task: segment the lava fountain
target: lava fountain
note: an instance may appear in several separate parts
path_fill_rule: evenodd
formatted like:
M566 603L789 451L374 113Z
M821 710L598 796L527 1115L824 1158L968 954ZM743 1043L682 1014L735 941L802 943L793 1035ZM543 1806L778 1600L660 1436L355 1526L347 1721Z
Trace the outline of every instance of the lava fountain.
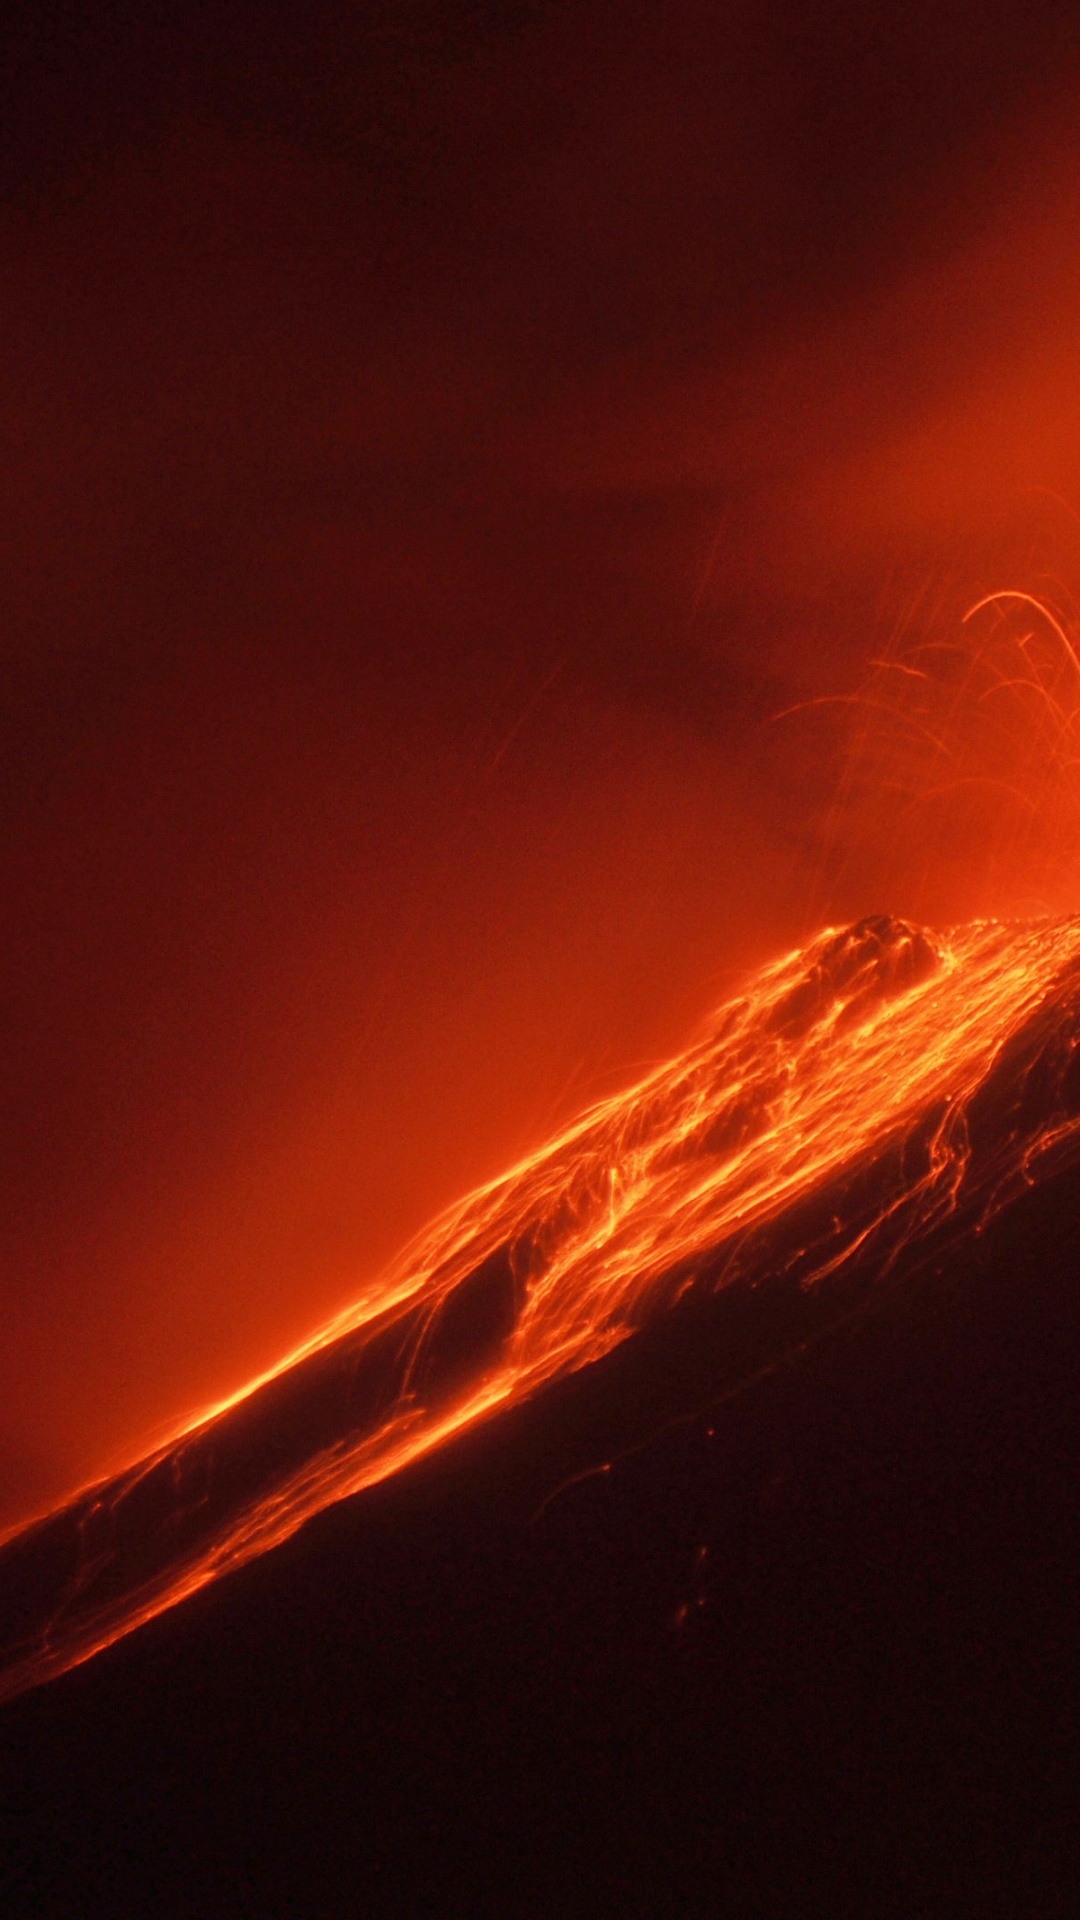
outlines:
M1033 917L1074 910L1080 858L1080 664L1074 644L1075 611L1060 593L1054 601L1019 588L982 595L967 610L959 627L949 609L917 599L857 693L810 704L842 713L847 733L843 769L824 829L824 864L834 885L848 864L918 919L956 918L953 902L961 902L963 915Z

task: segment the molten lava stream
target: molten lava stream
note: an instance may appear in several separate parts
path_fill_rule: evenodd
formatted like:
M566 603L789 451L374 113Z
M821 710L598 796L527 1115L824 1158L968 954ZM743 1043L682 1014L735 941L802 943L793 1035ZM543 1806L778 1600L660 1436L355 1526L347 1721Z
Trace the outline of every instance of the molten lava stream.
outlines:
M0 1695L9 1696L72 1667L215 1578L286 1539L321 1508L383 1480L477 1422L600 1359L686 1295L791 1283L812 1291L841 1274L874 1280L906 1250L977 1222L1074 1147L1080 1133L1071 1067L1079 1030L1080 922L975 923L936 939L904 923L872 918L844 931L830 930L751 977L689 1049L628 1091L595 1107L541 1150L449 1210L340 1316L227 1401L206 1410L146 1459L8 1539L0 1553ZM980 1119L990 1094L1006 1125Z

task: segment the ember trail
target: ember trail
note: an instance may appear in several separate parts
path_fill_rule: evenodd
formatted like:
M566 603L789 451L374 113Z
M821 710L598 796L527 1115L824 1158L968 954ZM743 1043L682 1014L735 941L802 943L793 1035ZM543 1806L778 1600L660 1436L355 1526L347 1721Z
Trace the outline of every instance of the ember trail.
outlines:
M147 1458L9 1538L0 1551L0 1695L9 1696L67 1670L224 1573L285 1540L318 1511L395 1473L467 1428L593 1363L691 1298L789 1286L818 1299L843 1286L866 1289L939 1238L976 1228L1017 1191L1080 1150L1080 1091L1072 1065L1080 1036L1080 919L1026 923L977 922L936 938L904 922L872 917L842 931L831 929L754 975L686 1051L628 1091L593 1108L544 1148L449 1210L340 1316L226 1402L207 1409Z

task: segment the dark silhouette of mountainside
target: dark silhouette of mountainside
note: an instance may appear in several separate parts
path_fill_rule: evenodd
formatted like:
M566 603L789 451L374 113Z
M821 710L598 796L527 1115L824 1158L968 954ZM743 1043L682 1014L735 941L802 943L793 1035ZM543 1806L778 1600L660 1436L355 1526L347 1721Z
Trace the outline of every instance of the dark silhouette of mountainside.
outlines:
M2 1635L15 1697L3 1711L8 1911L17 1914L279 1915L1066 1914L1075 1885L1078 1796L1080 1253L1080 974L1075 929L1003 935L977 952L1003 968L1061 938L1004 1034L983 1035L979 1063L960 1084L955 1057L920 1110L895 1116L815 1180L718 1240L657 1264L653 1305L598 1357L550 1377L385 1475L126 1636L150 1597L307 1482L311 1465L388 1422L406 1399L438 1412L498 1366L519 1324L542 1235L486 1244L431 1309L415 1300L326 1344L174 1447L11 1541L0 1556ZM737 1169L750 1139L777 1131L777 1060L815 1034L839 1048L876 1006L930 1010L938 977L970 1007L971 980L942 947L900 923L875 919L819 944L755 1017L754 1044L782 1032L755 1120L738 1120ZM33 1687L118 1629L123 1638L47 1686ZM687 1061L732 1044L729 1019Z

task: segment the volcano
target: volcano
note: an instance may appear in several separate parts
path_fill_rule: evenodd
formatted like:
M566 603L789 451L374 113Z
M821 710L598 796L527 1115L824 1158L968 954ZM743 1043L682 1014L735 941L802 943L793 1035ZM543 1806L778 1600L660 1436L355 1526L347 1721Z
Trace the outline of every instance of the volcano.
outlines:
M1080 921L981 922L938 935L884 916L822 934L749 978L684 1051L448 1212L340 1317L222 1406L204 1411L147 1457L7 1539L0 1554L5 1746L23 1784L9 1857L18 1912L517 1913L1058 1913L1070 1880L1076 1798L1076 1389L1080 1382L1076 1183L1080 1149ZM102 1839L120 1801L132 1831L122 1847Z

